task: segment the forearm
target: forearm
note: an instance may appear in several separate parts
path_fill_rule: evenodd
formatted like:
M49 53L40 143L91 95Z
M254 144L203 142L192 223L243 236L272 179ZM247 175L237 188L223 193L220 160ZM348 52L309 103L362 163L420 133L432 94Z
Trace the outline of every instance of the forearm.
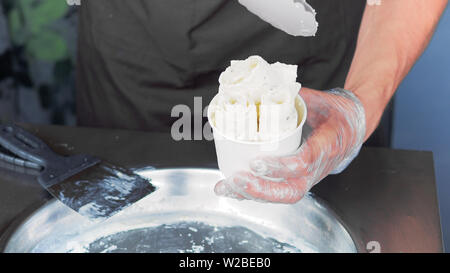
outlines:
M361 101L366 111L366 139L371 135L378 125L380 119L385 108L398 86L426 47L431 37L448 0L383 0L381 6L367 6L363 18L358 38L357 46L345 85L345 89L352 90Z

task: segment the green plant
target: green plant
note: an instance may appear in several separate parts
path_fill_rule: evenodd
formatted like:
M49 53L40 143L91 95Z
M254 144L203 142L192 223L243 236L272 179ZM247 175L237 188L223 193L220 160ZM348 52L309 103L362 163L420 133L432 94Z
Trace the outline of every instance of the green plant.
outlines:
M12 42L17 46L24 46L26 52L29 56L43 61L54 62L64 59L68 56L68 51L66 43L62 35L52 28L52 24L64 16L69 8L65 0L14 0L11 4L11 8L8 14L9 25Z

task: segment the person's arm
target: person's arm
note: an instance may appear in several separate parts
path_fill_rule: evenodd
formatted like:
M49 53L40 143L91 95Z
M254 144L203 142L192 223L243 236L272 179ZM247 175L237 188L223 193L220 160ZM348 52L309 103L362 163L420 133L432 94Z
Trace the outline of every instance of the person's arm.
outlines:
M365 140L371 135L378 125L379 121L386 106L401 82L426 47L449 0L382 0L381 5L367 5L363 18L359 33L356 51L345 84L345 89L353 91L363 104L366 114L366 133Z
M251 172L240 172L218 183L215 189L217 194L236 198L270 202L293 203L298 201L316 184L329 174L341 172L357 155L364 141L370 136L377 126L385 107L400 83L424 49L429 41L448 0L383 0L380 6L367 5L363 18L355 54L345 85L345 90L337 88L326 92L303 88L300 93L307 105L308 111L307 124L314 130L294 155L281 157L259 158L250 163Z

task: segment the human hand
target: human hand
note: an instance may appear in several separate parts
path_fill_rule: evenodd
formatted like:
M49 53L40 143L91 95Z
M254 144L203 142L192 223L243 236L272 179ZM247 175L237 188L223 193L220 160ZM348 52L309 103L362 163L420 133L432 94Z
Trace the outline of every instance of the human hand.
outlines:
M304 88L299 92L306 103L308 112L307 124L312 128L312 132L294 155L279 157L272 157L258 158L250 163L250 172L240 172L228 178L217 183L215 190L216 194L241 199L246 199L265 202L282 203L294 203L298 201L316 184L331 173L338 173L345 169L352 160L357 156L364 140L366 129L365 111L359 99L352 92L341 89L333 89L325 92Z

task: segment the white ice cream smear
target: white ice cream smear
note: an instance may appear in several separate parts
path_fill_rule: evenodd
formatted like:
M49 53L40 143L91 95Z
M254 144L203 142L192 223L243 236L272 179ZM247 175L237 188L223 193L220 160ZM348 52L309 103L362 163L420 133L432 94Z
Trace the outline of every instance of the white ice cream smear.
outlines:
M316 14L315 10L304 0L239 0L239 3L245 6L248 10L275 27L293 36L315 36L318 28L318 24L315 18Z
M280 139L294 131L298 125L298 114L295 104L296 98L301 88L301 84L297 82L297 66L280 63L270 64L259 56L252 56L245 60L239 61L231 61L231 65L219 76L219 93L216 98L211 104L212 110L212 120L213 126L228 138L245 141L270 141Z

